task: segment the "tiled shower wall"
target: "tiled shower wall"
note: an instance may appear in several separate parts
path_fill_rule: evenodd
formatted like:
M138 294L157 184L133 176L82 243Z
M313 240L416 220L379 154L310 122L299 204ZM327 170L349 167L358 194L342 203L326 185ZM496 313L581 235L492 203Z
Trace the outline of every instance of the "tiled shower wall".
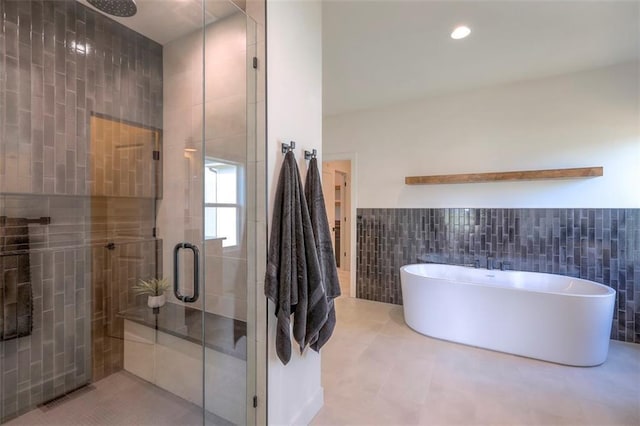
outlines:
M92 366L106 373L119 362L101 336L118 338L118 331L114 331L113 310L129 303L122 290L139 276L150 274L156 269L153 231L155 203L153 199L118 198L119 194L92 194L94 174L91 169L91 114L95 113L158 129L162 129L162 46L71 0L0 0L0 215L33 218L44 216L52 218L49 225L29 225L30 263L34 302L34 327L31 336L0 342L0 422L78 387L92 379ZM116 249L107 253L105 241L115 241ZM100 358L92 360L92 336Z
M404 265L423 261L452 264L472 264L478 258L485 267L488 257L497 262L509 262L511 269L558 274L583 278L607 285L618 291L612 330L612 339L640 343L640 209L476 209L452 208L448 209L357 209L357 297L389 303L402 304L399 268Z
M122 242L110 250L101 245L95 245L92 249L93 293L91 309L92 329L92 381L97 381L124 368L124 322L123 311L147 303L143 296L134 296L131 292L132 286L136 284L139 278L147 278L156 276L162 266L157 267L156 259L161 259L162 244L161 240L151 239L146 241Z
M31 335L11 340L0 341L0 370L1 376L0 421L4 421L36 405L72 390L88 382L91 378L91 331L90 327L91 291L91 248L84 243L86 236L85 218L89 215L89 200L76 197L49 197L26 195L0 195L0 216L33 218L52 217L50 225L29 224L29 263L33 300L33 330ZM0 256L12 258L12 252L1 252Z
M0 192L90 195L89 146L89 119L91 111L162 129L162 46L79 4L74 0L54 0L40 1L0 0L2 19L2 33L0 40L0 64L2 68L0 106L3 115L0 151Z

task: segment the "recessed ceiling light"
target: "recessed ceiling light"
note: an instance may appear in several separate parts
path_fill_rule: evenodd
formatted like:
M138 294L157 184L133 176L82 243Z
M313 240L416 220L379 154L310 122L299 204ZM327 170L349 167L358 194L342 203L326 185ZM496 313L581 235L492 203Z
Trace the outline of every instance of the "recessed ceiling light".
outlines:
M470 28L466 26L458 26L453 30L451 34L451 38L454 39L459 40L457 39L462 39L468 36L471 32Z

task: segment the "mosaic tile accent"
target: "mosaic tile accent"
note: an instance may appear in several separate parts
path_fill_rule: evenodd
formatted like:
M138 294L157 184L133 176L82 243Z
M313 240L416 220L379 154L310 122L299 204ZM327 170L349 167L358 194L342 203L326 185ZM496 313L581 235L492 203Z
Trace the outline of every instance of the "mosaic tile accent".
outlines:
M587 279L610 286L618 292L611 338L624 341L640 343L640 279L635 271L640 271L640 209L451 209L357 209L357 297L389 303L402 304L399 268L404 265L423 261L454 264L472 264L478 258L483 266L492 260L498 268L502 262L507 262L511 269L565 275Z

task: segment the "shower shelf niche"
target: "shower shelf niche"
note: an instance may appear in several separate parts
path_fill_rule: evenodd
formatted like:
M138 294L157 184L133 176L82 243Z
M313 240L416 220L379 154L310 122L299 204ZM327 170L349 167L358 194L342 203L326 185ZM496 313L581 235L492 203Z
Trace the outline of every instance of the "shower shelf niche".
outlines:
M410 185L445 184L474 183L508 181L517 181L538 180L561 179L599 177L603 176L603 167L600 166L596 167L590 167L540 170L479 173L421 176L417 176L405 177L405 184Z

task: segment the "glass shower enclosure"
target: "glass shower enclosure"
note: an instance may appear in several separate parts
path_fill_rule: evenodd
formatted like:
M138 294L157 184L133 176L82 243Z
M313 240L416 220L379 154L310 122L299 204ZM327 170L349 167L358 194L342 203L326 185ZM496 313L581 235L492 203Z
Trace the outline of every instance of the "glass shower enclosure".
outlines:
M126 4L128 0L0 0L0 423L20 424L77 422L111 424L255 424L255 307L250 301L255 275L255 217L256 193L255 76L256 24L243 12L243 3L219 0L135 0L136 15L122 18L98 9L99 3ZM126 396L129 403L113 407L113 401ZM144 291L142 281L152 284Z

